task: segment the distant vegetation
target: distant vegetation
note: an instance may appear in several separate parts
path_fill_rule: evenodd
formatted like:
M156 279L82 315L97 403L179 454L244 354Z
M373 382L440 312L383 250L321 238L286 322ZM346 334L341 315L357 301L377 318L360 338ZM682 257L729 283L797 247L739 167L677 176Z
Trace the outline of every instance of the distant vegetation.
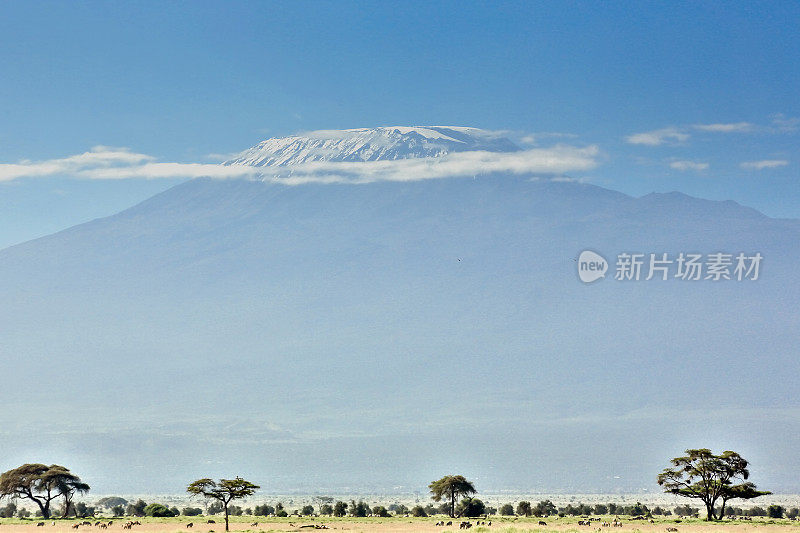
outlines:
M496 515L511 517L554 517L626 516L636 519L669 518L682 519L699 518L701 508L689 505L678 505L671 509L655 506L651 508L639 502L623 505L611 502L603 504L571 503L558 508L551 500L506 502L496 508L489 506L476 496L475 484L460 475L447 475L429 484L432 503L409 508L399 503L369 505L361 499L347 502L324 496L313 497L316 506L306 503L298 508L288 509L280 502L243 508L231 502L253 495L259 486L241 478L213 480L206 477L188 484L187 493L207 499L205 508L185 506L182 510L161 503L139 500L132 502L117 496L104 497L97 501L96 507L73 501L76 495L86 494L90 487L64 466L37 464L24 465L0 474L0 498L10 498L9 502L0 508L0 518L28 519L31 511L18 505L18 500L27 500L36 505L35 517L86 518L102 514L115 516L167 518L181 516L189 517L224 513L227 531L230 516L281 517L297 516L368 517L423 517L445 515L452 518ZM685 455L671 460L672 465L658 475L658 482L667 493L699 500L705 507L707 520L758 517L794 520L800 518L800 510L796 507L787 508L780 505L756 506L745 509L727 504L736 499L750 499L772 493L758 490L749 479L748 462L735 452L725 451L718 455L707 449L689 449Z

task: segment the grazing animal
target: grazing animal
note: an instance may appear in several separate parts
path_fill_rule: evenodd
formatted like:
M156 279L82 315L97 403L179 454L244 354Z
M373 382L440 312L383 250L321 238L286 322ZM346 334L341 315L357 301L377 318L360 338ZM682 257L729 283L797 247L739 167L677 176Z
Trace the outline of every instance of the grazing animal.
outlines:
M256 527L258 526L258 522L255 522L251 524L251 527Z
M186 527L187 528L192 528L193 526L193 522L192 524L191 522L187 524Z
M38 524L37 522L37 527L43 526L46 524L43 522L39 522Z
M446 524L446 526L452 526L453 522L452 524L452 521L448 521Z
M213 524L216 522L213 520L208 520L207 523L209 524Z
M78 523L75 524L71 527L74 529L78 529L80 524L76 524Z
M675 533L679 530L677 528L673 527L668 527L667 526L666 531L671 533Z
M542 526L546 526L548 524L544 521L540 520L538 523L538 525Z

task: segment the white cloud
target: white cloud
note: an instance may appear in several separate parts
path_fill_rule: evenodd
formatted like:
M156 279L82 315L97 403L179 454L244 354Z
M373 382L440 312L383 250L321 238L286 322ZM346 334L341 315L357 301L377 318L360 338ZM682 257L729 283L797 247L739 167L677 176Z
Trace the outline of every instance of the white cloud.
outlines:
M536 132L525 135L518 139L522 144L531 145L538 145L543 139L564 138L575 138L579 136L571 133L553 132Z
M626 141L631 144L638 144L652 146L656 146L664 144L668 142L683 142L689 139L690 135L681 131L674 127L670 127L652 131L634 134L626 137Z
M702 124L697 124L693 126L695 129L703 131L723 133L744 132L752 131L754 128L754 124L747 122L739 122L737 123L724 123Z
M704 162L697 162L685 160L680 160L676 161L672 161L669 166L674 169L681 171L700 171L705 170L709 168L709 164Z
M451 177L469 177L493 173L528 174L562 174L566 172L588 170L596 167L599 150L595 145L582 148L570 146L558 145L550 148L501 153L481 151L454 152L440 157L406 159L386 161L348 162L310 162L284 167L261 167L266 179L271 178L286 184L321 183L369 183L379 181L415 181Z
M121 165L130 166L153 160L152 156L132 152L126 148L118 148L103 146L95 146L90 151L64 158L35 162L25 160L18 163L6 164L0 164L0 181L8 181L23 177L36 177L60 174L72 174L81 171L86 168L110 168Z
M276 180L286 184L319 183L366 183L378 181L412 181L435 178L471 176L494 173L527 174L561 174L595 168L600 151L596 146L580 147L557 145L549 148L539 148L507 153L479 151L456 152L439 157L405 159L389 161L347 162L310 162L286 167L256 167L244 165L227 165L196 163L156 162L152 156L135 153L123 148L94 147L92 151L65 158L37 162L25 161L13 164L0 164L0 181L9 181L14 179L60 175L86 179L156 179L208 177L217 179L240 178L259 178Z
M740 165L741 168L748 170L759 170L771 168L776 168L786 166L790 163L786 160L761 160L757 161L753 161L743 162Z
M779 133L789 133L797 131L800 126L800 118L794 117L788 117L782 113L771 115L772 125L775 131Z

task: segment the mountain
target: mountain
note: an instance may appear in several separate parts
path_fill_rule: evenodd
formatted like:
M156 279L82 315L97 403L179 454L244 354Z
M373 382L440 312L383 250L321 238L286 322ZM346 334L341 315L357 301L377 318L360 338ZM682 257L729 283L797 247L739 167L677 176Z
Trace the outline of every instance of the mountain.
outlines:
M386 127L310 132L304 135L268 139L245 151L225 163L258 166L284 166L317 161L340 162L355 162L430 157L435 157L454 152L481 150L493 152L510 152L520 150L512 142L494 133L475 128L444 126L405 127Z
M443 472L463 472L483 490L590 491L653 490L655 474L683 448L701 446L738 450L752 462L753 478L771 491L796 491L799 422L796 389L800 286L796 283L800 221L773 219L744 206L669 193L635 197L588 184L516 175L395 182L287 185L279 181L193 179L115 215L0 251L0 348L5 359L1 423L6 461L38 460L69 463L100 492L178 491L196 476L246 475L268 490L421 490ZM758 281L614 280L617 257L630 254L728 253L764 256ZM582 250L598 252L610 263L606 278L587 285L579 281L577 260ZM331 161L372 153L376 140L354 142L350 129L336 142L341 152L327 154ZM309 161L313 140L279 153L282 161ZM467 141L459 128L425 128L455 141ZM383 152L386 157L410 156L408 139ZM412 138L420 129L387 128L389 134ZM277 139L271 145L291 146L293 141Z

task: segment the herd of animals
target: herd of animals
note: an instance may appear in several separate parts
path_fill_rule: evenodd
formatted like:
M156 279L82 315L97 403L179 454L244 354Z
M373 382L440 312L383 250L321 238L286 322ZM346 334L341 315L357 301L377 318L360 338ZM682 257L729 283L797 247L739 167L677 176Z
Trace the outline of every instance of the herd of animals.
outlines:
M102 529L106 529L115 523L112 521L83 521L72 525L72 529L78 529L82 526L96 527ZM477 520L474 525L471 521L462 521L458 523L459 529L469 529L475 526L492 526L492 522L484 520ZM623 527L623 522L617 517L611 522L605 521L600 524L602 528L598 528L594 531L600 532L603 527ZM580 520L576 523L580 526L591 526L593 522L599 522L601 518L589 518ZM142 525L140 521L133 521L129 520L122 523L122 529L132 529L133 526ZM441 520L433 524L437 527L450 527L454 525L453 521L447 521ZM329 527L321 524L301 525L299 528L330 529ZM678 529L674 526L666 527L666 533L677 533ZM538 520L538 526L547 526L547 522L543 520ZM188 529L194 528L194 522L190 522L184 526ZM210 519L205 522L208 524L216 524L215 520ZM38 522L35 526L40 527L45 526L45 522ZM258 527L259 523L255 522L250 524L251 527ZM644 517L637 517L632 520L644 520ZM649 519L650 523L655 524L654 519ZM299 527L292 523L288 523L292 527ZM52 525L55 526L56 522L52 520Z

